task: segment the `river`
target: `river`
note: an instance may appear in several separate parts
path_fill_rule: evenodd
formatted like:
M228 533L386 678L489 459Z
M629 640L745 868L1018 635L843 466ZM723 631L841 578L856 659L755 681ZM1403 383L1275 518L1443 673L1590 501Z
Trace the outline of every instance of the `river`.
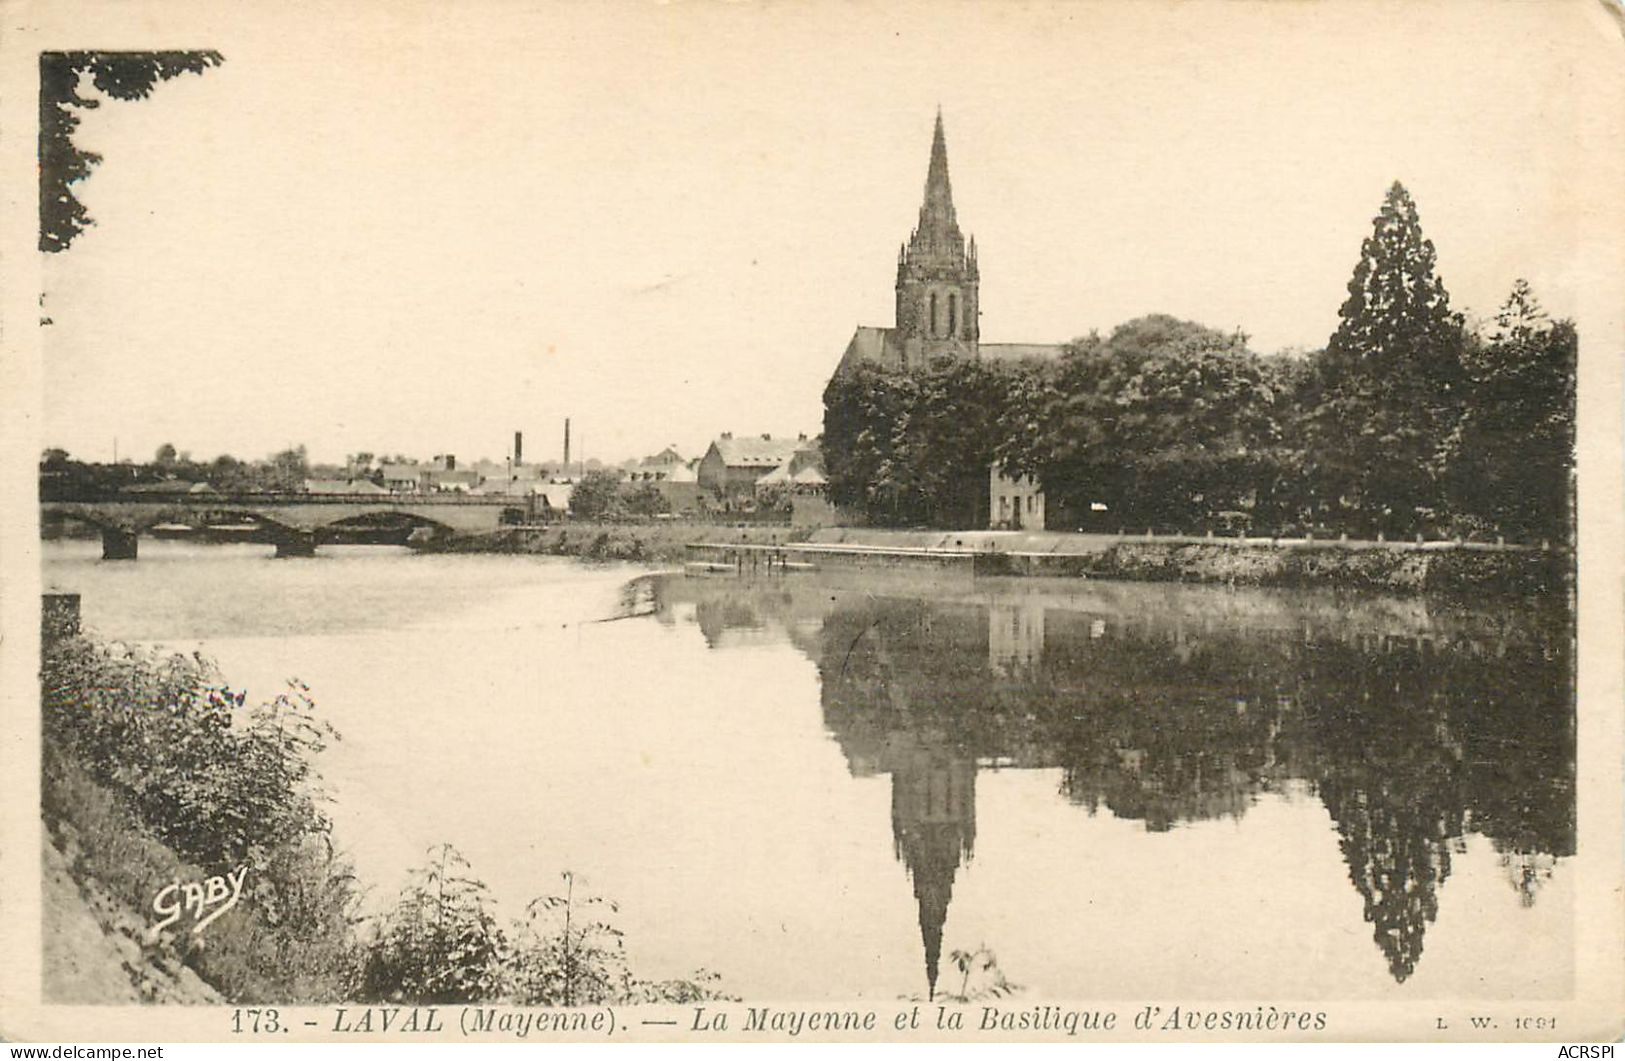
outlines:
M697 578L543 557L414 554L390 547L325 547L314 560L273 560L268 547L143 541L138 563L101 562L98 542L43 542L46 589L82 593L86 628L103 637L202 651L255 700L299 678L343 737L321 757L337 840L382 905L432 844L455 844L509 917L572 870L580 887L616 900L633 970L653 979L709 968L746 1001L919 997L962 988L953 952L992 951L1000 972L1029 999L1563 998L1573 991L1574 733L1570 638L1563 618L1532 606L1458 607L1439 602L1184 586L857 575Z

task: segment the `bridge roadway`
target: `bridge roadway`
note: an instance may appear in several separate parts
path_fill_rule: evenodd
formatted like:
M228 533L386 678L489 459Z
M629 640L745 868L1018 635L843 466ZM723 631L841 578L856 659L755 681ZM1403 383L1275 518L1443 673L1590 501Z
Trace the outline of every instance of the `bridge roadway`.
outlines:
M104 559L137 559L139 536L162 523L200 528L223 522L241 523L246 516L266 529L280 557L314 555L318 530L384 515L428 529L435 535L494 531L504 524L536 517L534 498L443 494L393 494L207 493L164 495L118 493L86 498L41 500L41 517L73 519L101 530Z

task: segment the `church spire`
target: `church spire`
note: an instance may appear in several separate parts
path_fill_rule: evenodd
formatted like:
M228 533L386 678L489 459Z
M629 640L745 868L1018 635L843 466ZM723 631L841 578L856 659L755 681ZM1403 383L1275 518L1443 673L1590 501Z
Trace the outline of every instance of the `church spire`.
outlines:
M928 215L955 223L942 113L939 105L937 112L921 218L923 228Z
M943 116L939 105L936 116L924 194L917 221L898 264L896 329L902 339L914 341L917 347L905 355L905 363L924 364L939 354L975 357L979 331L977 304L978 267L967 251L966 240L957 223L951 188Z
M962 258L964 253L964 239L958 227L953 203L942 114L939 106L937 112L924 195L915 232L911 241L911 249L939 259Z

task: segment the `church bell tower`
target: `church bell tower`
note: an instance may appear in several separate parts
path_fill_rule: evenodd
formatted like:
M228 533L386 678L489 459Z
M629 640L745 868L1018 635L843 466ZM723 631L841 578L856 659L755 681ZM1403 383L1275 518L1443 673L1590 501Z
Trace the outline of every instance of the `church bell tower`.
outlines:
M973 236L968 245L957 223L952 199L942 115L938 108L924 197L916 227L899 252L896 286L895 335L901 341L908 366L920 366L939 356L976 357L979 343L977 250Z

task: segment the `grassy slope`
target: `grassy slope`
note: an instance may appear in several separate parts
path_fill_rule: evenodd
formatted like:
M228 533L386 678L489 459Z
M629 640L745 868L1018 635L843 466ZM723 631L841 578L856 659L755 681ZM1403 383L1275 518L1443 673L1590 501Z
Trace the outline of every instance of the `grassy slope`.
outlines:
M109 1004L147 1002L218 1004L224 999L187 966L172 943L147 940L145 909L160 886L176 879L199 879L204 875L185 864L146 831L120 799L97 784L71 759L48 749L42 783L42 914L44 971L43 996L47 1002L69 1004Z

